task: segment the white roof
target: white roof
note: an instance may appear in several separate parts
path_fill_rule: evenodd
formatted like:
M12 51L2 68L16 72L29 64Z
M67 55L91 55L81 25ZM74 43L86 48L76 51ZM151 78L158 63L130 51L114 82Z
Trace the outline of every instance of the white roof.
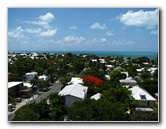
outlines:
M106 63L105 59L99 59L100 61L100 63Z
M59 93L59 95L65 96L69 95L84 99L85 98L85 94L87 91L88 87L84 86L83 86L80 84L75 84L73 85L69 85L63 88Z
M73 83L71 84L78 84L76 83L82 84L83 83L83 79L82 79L78 77L72 77L71 81L67 84Z
M9 88L13 87L22 83L23 82L8 82L8 88Z
M141 111L153 111L153 109L151 108L146 108L144 107L140 108L142 107L138 107L134 109L138 111L140 110Z
M23 83L23 85L28 87L31 88L32 86L32 84L28 83Z
M136 100L142 100L155 101L156 99L152 96L145 90L137 86L133 86L133 87L128 90L131 90L132 91L132 95L135 99ZM146 99L141 99L141 95L145 95L146 97Z
M97 59L93 59L90 61L94 62L97 62Z
M101 95L102 94L98 93L96 94L92 96L91 95L91 99L95 99L96 100L100 99Z
M136 69L137 72L141 72L145 69L143 68L139 69Z
M49 77L45 75L42 75L37 78L42 79L46 80L48 78Z
M37 75L39 73L35 72L29 72L31 73L26 73L26 75Z
M122 79L118 81L120 81L120 83L138 83L134 80L128 79Z

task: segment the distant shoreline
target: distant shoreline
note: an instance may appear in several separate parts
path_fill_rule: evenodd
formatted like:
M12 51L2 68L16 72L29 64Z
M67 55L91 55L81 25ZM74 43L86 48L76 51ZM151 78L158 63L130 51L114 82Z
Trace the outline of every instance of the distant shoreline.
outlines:
M121 51L10 51L8 52L25 53L48 53L63 54L67 53L78 54L93 54L100 57L113 56L111 57L123 56L125 58L129 57L134 58L136 58L144 56L148 57L150 59L154 59L158 56L158 52L137 52Z

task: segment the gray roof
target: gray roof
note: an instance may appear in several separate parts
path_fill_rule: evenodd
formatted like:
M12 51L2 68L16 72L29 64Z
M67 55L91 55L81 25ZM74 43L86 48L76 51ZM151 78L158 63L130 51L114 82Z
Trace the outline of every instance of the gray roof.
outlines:
M152 96L144 89L141 88L137 86L133 86L133 87L128 90L131 90L132 91L132 95L135 99L136 100L145 100L152 101L156 101L156 99ZM141 99L141 95L147 96L146 97L146 99Z
M59 95L65 96L69 95L77 97L83 99L85 98L85 94L87 93L88 87L84 86L81 86L83 85L76 83L78 84L68 85L62 89L59 93Z

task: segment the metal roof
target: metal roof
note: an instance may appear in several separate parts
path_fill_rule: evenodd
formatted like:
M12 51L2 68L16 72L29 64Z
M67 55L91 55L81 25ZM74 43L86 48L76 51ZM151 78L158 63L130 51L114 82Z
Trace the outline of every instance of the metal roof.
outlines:
M76 83L78 84L68 85L62 89L59 93L59 95L65 96L69 95L84 99L85 97L85 95L87 92L88 87L84 86L81 86L83 85Z
M137 86L134 86L128 90L131 90L132 91L132 95L135 99L136 100L141 100L152 101L156 101L156 99L152 96L145 90ZM147 96L146 97L146 99L141 99L141 95Z
M24 82L8 82L8 88L10 88L18 85Z

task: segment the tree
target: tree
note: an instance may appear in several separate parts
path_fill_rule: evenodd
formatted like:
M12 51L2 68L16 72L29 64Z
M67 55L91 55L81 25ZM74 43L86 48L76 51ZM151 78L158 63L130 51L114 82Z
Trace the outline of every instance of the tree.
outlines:
M97 87L100 86L102 84L102 80L98 78L91 75L86 75L88 76L83 76L82 78L84 83L86 84L84 85Z
M82 101L78 101L73 103L73 106L69 109L68 114L68 119L74 121L122 121L127 119L127 117L125 113L125 109L123 105L123 104L116 102L112 102L105 98L100 98L102 99L96 100L86 99Z
M119 70L112 70L110 73L111 80L118 81L119 81L119 76L121 75L121 71Z
M153 112L136 111L134 111L130 116L130 121L158 121L158 112L156 108L155 107Z
M135 102L134 98L132 97L131 96L131 91L124 87L118 86L114 88L112 87L109 89L103 92L103 97L107 98L112 102L119 102L123 104L124 104L124 105L126 109L129 108L134 108L136 103Z
M65 98L63 96L59 96L57 93L53 93L48 96L48 97L44 99L40 102L38 103L34 103L25 105L20 108L15 112L15 116L13 120L14 121L56 121L63 120L63 119L67 112L65 106ZM49 98L50 102L48 105L47 101Z
M20 108L15 112L15 116L13 120L11 121L34 121L38 120L38 116L36 112L29 106L31 105L25 105Z

